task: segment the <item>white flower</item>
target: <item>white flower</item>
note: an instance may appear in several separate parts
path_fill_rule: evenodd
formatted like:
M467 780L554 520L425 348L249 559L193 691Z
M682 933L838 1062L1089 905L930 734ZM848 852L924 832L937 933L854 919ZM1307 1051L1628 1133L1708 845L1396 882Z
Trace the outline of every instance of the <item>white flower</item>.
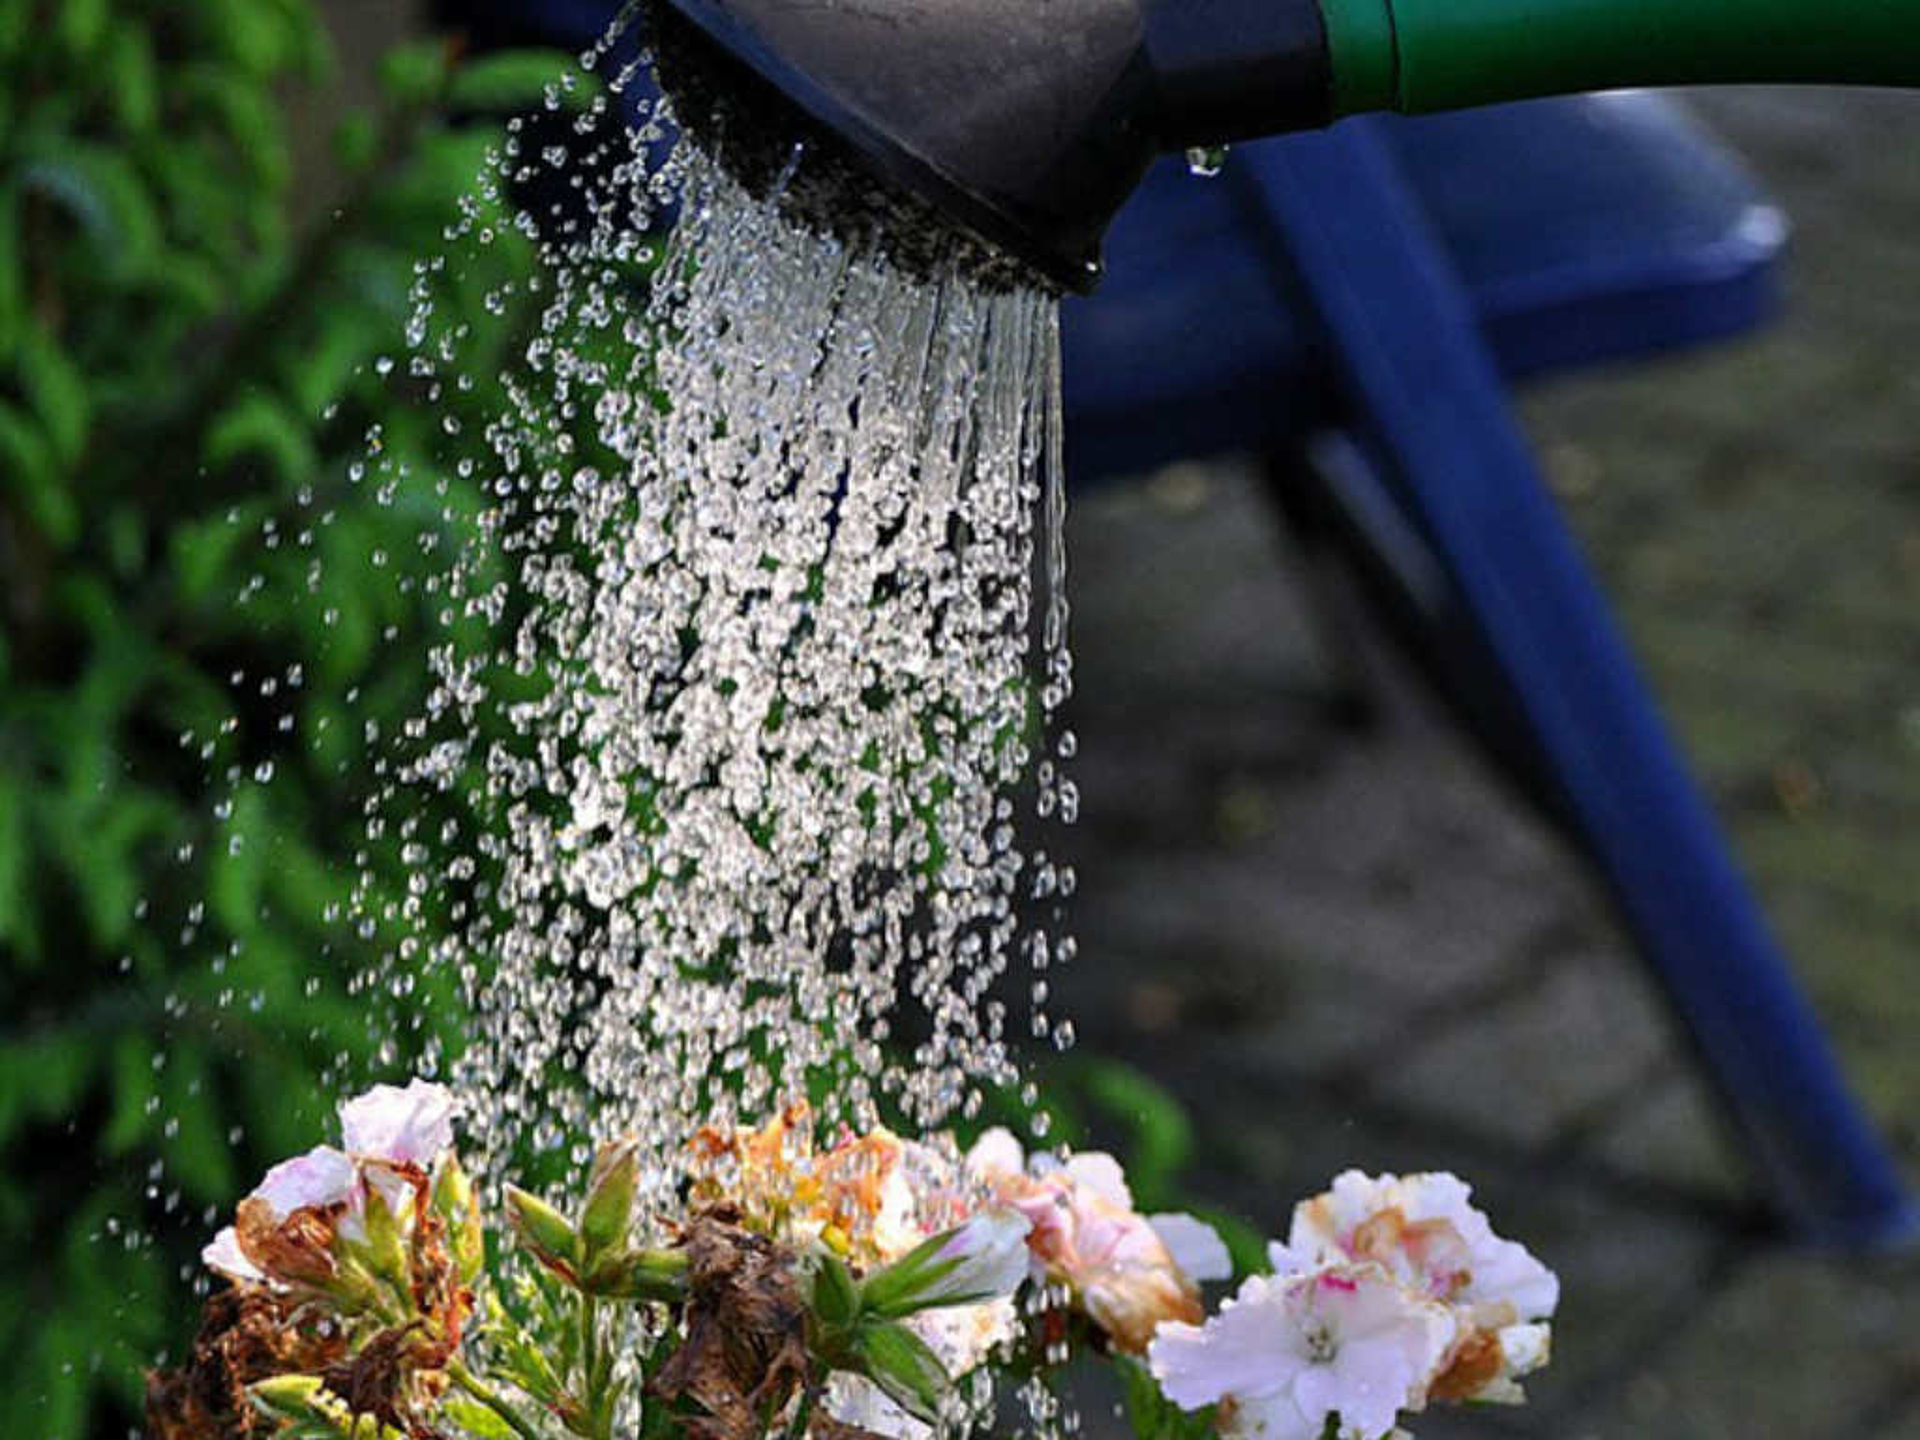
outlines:
M402 1226L409 1225L419 1194L417 1167L431 1172L452 1146L453 1096L444 1086L414 1078L405 1088L382 1084L339 1106L345 1148L322 1145L273 1167L247 1198L264 1206L253 1211L255 1225L280 1225L299 1210L341 1211L328 1217L334 1232L353 1242L366 1240L365 1210L369 1191L377 1192ZM201 1252L208 1267L233 1279L256 1283L270 1278L242 1251L236 1227L228 1226Z
M223 1228L209 1244L203 1248L201 1257L204 1264L217 1273L233 1280L254 1283L266 1281L266 1275L247 1258L240 1248L236 1228L230 1225Z
M416 1078L404 1088L381 1084L339 1107L345 1149L357 1157L432 1169L453 1143L454 1097L445 1086Z
M1250 1278L1206 1325L1162 1324L1148 1351L1151 1370L1169 1399L1187 1411L1217 1404L1221 1433L1272 1440L1319 1440L1329 1414L1339 1414L1342 1440L1375 1440L1393 1428L1399 1411L1424 1405L1426 1383L1453 1343L1456 1322L1446 1306L1414 1296L1375 1266L1334 1266L1314 1273Z
M350 1201L355 1194L357 1172L352 1158L334 1147L319 1146L300 1156L281 1162L269 1170L250 1196L264 1201L271 1207L276 1219L283 1219L302 1208L323 1208Z
M1350 1170L1337 1177L1329 1191L1296 1207L1287 1245L1270 1247L1276 1271L1284 1274L1348 1260L1373 1262L1412 1290L1452 1306L1460 1323L1455 1344L1432 1388L1435 1398L1519 1403L1525 1396L1516 1380L1547 1363L1551 1331L1543 1323L1557 1308L1560 1286L1555 1275L1520 1244L1497 1237L1485 1215L1470 1204L1471 1188L1457 1177L1446 1173L1374 1177Z
M1028 1235L1032 1225L1022 1213L1008 1207L994 1206L977 1214L950 1235L938 1253L938 1263L953 1266L921 1293L935 1300L973 1302L1010 1296L1029 1275Z

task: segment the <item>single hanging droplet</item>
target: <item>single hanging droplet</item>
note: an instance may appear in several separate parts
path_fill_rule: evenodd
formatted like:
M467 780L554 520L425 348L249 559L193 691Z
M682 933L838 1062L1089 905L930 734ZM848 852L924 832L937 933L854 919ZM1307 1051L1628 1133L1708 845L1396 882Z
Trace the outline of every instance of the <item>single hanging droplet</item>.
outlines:
M1219 175L1224 167L1229 151L1226 145L1189 147L1186 152L1187 165L1191 174L1197 177L1210 179Z

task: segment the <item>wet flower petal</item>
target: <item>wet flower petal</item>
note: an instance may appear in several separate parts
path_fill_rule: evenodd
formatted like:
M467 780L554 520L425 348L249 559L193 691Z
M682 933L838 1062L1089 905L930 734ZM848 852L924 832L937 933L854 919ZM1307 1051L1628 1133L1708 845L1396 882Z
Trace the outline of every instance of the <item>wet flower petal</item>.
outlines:
M1376 1266L1352 1265L1284 1277L1255 1277L1206 1325L1169 1324L1161 1327L1148 1352L1150 1368L1170 1400L1188 1411L1218 1403L1223 1435L1260 1435L1265 1440L1318 1440L1328 1414L1339 1413L1342 1437L1371 1440L1391 1429L1399 1412L1424 1405L1427 1384L1452 1345L1457 1324L1446 1307L1411 1294Z
M284 1218L301 1208L322 1208L349 1202L355 1193L357 1171L353 1161L346 1153L329 1146L321 1146L272 1167L251 1196L264 1201L277 1218Z
M416 1164L430 1169L453 1144L454 1096L445 1086L416 1078L404 1088L381 1084L339 1107L345 1148L353 1154L403 1164Z
M216 1272L233 1280L254 1283L265 1281L267 1277L248 1259L240 1248L235 1227L230 1225L221 1230L213 1240L203 1248L201 1257L204 1264Z
M1192 1281L1202 1282L1230 1279L1233 1273L1233 1263L1227 1247L1213 1227L1191 1215L1180 1213L1162 1213L1147 1217L1152 1228L1182 1272Z

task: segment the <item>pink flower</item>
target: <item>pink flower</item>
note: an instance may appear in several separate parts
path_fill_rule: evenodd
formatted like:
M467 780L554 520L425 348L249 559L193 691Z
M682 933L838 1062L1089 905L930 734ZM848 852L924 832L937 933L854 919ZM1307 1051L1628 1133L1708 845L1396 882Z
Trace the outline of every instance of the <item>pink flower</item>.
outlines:
M325 1265L335 1236L357 1243L367 1239L365 1216L369 1192L376 1192L402 1227L407 1226L435 1168L452 1147L453 1096L444 1086L416 1079L403 1088L382 1084L339 1106L345 1148L322 1146L274 1166L242 1204L242 1225L225 1227L202 1252L203 1263L231 1279L250 1283L277 1282L297 1268L305 1275L317 1274ZM295 1216L308 1211L297 1234L279 1234ZM265 1258L268 1247L281 1259L279 1266Z
M345 1149L360 1158L380 1160L397 1165L417 1165L430 1171L453 1143L454 1097L445 1086L415 1078L404 1088L381 1084L338 1107Z
M1122 1171L1112 1157L1100 1152L1077 1154L1062 1163L1045 1156L1028 1163L1016 1139L998 1128L984 1135L967 1157L969 1171L1004 1203L1020 1211L1032 1223L1028 1241L1035 1271L1071 1287L1083 1311L1123 1350L1143 1354L1157 1326L1168 1320L1197 1321L1200 1317L1198 1282L1232 1273L1225 1249L1211 1229L1189 1216L1144 1217L1136 1212Z
M1150 1368L1170 1401L1189 1411L1215 1404L1222 1434L1276 1440L1319 1440L1329 1416L1337 1413L1342 1440L1375 1440L1393 1428L1399 1411L1424 1405L1427 1383L1453 1342L1456 1322L1445 1306L1413 1295L1373 1265L1334 1266L1314 1273L1250 1278L1206 1325L1162 1324L1148 1351Z

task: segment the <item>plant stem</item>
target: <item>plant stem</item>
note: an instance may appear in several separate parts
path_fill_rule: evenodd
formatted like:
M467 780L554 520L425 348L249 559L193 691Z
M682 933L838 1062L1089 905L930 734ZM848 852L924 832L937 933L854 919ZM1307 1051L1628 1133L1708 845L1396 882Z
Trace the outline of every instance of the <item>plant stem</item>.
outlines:
M607 1390L602 1372L603 1360L600 1351L599 1303L596 1298L583 1292L580 1296L580 1343L582 1382L582 1395L589 1427L596 1440L606 1440L611 1434L613 1417L609 1412Z
M456 1359L448 1366L448 1373L456 1384L476 1401L501 1418L521 1440L541 1440L540 1436L509 1404L506 1400L472 1373L462 1362Z
M812 1413L820 1392L820 1381L818 1377L811 1378L803 1389L797 1405L795 1415L788 1429L789 1440L805 1440Z

